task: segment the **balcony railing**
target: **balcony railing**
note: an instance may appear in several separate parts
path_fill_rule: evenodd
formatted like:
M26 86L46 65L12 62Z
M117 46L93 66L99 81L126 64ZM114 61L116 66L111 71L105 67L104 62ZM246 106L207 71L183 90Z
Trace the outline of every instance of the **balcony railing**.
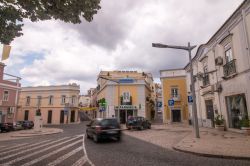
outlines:
M235 62L236 60L235 59L227 63L223 66L224 74L225 77L227 77L236 73L236 66Z

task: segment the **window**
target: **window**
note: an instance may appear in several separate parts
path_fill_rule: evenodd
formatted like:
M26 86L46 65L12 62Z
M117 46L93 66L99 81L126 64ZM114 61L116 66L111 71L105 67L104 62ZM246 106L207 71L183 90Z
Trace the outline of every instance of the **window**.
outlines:
M76 102L76 96L72 96L72 104L75 104Z
M178 88L171 88L171 97L174 98L178 98L179 94L178 92Z
M53 105L53 96L51 94L49 97L49 105Z
M130 102L130 93L128 92L124 92L123 95L123 102Z
M8 101L9 95L9 91L7 91L5 90L3 94L3 101Z
M41 96L37 96L37 105L40 106L41 104L42 97Z
M65 104L66 102L66 96L64 95L62 95L61 102L61 104Z
M225 55L226 63L231 62L233 60L232 49L231 47L225 51Z
M206 86L210 84L209 79L208 66L206 65L208 64L204 65L203 69L204 73L203 80L203 86Z
M26 99L26 105L29 106L30 104L30 100L31 100L30 96L27 96Z

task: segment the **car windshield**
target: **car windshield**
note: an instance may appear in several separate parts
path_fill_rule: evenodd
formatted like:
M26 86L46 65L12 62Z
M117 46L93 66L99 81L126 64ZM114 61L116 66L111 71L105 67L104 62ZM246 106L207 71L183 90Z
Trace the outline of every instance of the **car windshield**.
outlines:
M118 123L116 119L105 119L101 121L100 120L100 125L103 126L118 126Z

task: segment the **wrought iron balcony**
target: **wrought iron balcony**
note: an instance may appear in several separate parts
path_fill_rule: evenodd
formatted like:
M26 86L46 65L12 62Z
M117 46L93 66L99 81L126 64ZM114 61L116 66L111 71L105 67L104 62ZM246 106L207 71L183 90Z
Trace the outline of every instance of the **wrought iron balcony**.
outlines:
M235 59L227 63L223 66L224 73L224 77L227 77L232 75L236 73L236 66L235 62L236 60Z
M210 84L209 78L209 74L207 73L205 73L203 77L203 86L206 86Z

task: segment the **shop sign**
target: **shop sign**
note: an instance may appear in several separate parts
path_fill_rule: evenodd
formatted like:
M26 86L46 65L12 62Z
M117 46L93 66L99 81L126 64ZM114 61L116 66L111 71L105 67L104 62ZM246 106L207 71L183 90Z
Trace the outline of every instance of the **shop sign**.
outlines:
M137 109L136 106L130 105L121 105L120 104L119 109L128 109L132 110ZM118 108L116 105L116 110Z

